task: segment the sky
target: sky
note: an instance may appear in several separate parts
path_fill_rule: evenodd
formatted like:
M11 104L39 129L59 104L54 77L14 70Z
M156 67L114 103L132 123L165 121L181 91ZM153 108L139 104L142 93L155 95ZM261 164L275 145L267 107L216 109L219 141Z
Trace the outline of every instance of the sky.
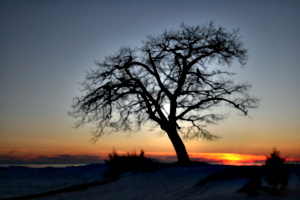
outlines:
M300 158L300 108L299 104L300 96L300 38L300 1L295 0L277 1L258 0L248 1L231 0L225 1L184 0L143 1L131 0L123 1L63 0L33 1L1 0L0 5L0 153L0 163L24 161L37 161L58 162L62 160L70 162L96 162L98 158L103 158L114 149L123 152L131 152L143 150L148 154L173 157L175 151L167 136L159 134L159 131L150 131L146 125L141 131L134 133L118 133L102 136L95 145L91 143L93 125L89 124L75 129L73 124L77 121L66 113L71 110L72 97L81 96L79 83L83 82L87 71L96 68L95 61L102 61L104 57L112 54L122 46L139 47L148 34L157 35L169 29L178 28L181 22L191 25L198 25L212 21L230 31L240 27L241 40L248 51L249 57L246 65L242 69L239 64L231 66L228 70L237 74L233 79L237 82L247 82L252 84L251 94L261 99L259 108L249 112L249 117L239 116L236 110L220 107L231 115L221 124L206 127L210 132L223 137L215 142L202 140L184 141L189 155L235 155L239 154L257 156L268 155L274 146L281 151L281 155L290 158Z

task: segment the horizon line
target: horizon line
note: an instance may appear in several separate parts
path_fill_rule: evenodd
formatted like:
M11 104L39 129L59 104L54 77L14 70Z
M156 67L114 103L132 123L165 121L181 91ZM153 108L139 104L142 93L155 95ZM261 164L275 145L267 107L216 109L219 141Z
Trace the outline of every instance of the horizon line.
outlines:
M101 163L105 163L105 160L109 160L107 152L103 152L102 155L81 154L73 155L69 154L53 155L37 155L33 156L19 155L0 155L0 165L35 164L86 164ZM200 153L191 152L189 155L191 161L198 162L202 162L212 164L240 165L247 165L252 164L259 165L265 163L267 155L246 154L232 153ZM154 159L160 162L177 162L177 157L175 152L146 152L145 157ZM300 158L298 157L293 158L289 157L286 157L286 163L300 163ZM121 151L115 151L120 155L132 155L132 153ZM135 151L133 154L138 155Z

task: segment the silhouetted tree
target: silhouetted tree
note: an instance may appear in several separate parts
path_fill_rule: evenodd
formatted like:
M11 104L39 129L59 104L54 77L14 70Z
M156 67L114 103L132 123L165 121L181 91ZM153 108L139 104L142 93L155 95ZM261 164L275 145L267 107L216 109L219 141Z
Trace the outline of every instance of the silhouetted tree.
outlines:
M275 191L277 191L280 184L281 188L285 188L288 184L289 174L289 170L287 165L285 164L286 158L284 158L280 156L280 152L274 147L272 152L267 158L265 165L266 176L265 179L269 185L275 186L274 187Z
M114 54L105 58L102 62L97 62L98 68L87 73L86 79L83 85L85 93L82 97L74 98L72 106L73 110L68 114L79 119L77 126L91 122L98 122L93 139L95 141L105 133L119 131L130 131L135 127L140 128L143 123L150 120L156 123L169 137L177 153L178 161L183 163L190 162L184 143L179 135L180 132L184 139L202 138L210 140L218 138L203 128L205 124L216 124L228 116L224 114L210 113L211 109L224 103L238 110L246 116L249 109L257 107L259 102L257 98L249 96L248 92L251 87L248 83L236 84L229 78L234 74L225 70L217 69L216 65L230 65L235 59L242 65L246 64L247 52L238 35L238 29L228 33L223 27L217 27L212 23L196 26L188 26L182 23L178 30L171 30L157 36L148 36L141 48L122 47Z

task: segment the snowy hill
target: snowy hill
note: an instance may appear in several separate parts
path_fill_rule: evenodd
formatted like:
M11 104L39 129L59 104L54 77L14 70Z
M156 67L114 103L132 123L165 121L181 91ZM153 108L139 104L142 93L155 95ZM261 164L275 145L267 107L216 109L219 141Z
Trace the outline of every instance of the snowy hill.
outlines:
M70 199L74 200L95 199L107 200L124 199L144 199L146 200L155 199L229 199L233 200L238 199L252 199L244 193L237 193L237 190L247 182L248 178L236 176L229 179L223 179L210 181L203 185L195 187L196 183L210 175L220 172L231 167L224 165L214 165L202 164L202 165L163 167L157 170L145 173L137 172L129 172L121 175L118 179L103 185L88 187L83 190L77 190L70 192L65 192L58 194L40 198L40 200L49 200ZM107 169L106 164L95 164L79 167L55 168L41 168L41 169L22 167L0 167L0 199L10 198L20 196L28 195L67 188L72 186L104 181L103 175ZM284 191L285 199L299 199L300 193L300 181L299 177L300 167L299 166L291 168L291 175L288 188ZM282 197L272 196L259 190L260 196L254 199L281 199Z

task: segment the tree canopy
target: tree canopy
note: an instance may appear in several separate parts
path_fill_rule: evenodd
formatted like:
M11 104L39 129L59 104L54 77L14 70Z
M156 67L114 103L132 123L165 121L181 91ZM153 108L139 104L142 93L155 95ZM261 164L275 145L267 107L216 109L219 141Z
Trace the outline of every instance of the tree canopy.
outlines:
M141 127L144 122L151 121L155 123L168 134L176 151L179 161L185 162L189 160L184 145L179 136L178 131L186 139L202 138L211 140L217 137L204 128L206 124L216 124L227 117L227 114L217 113L212 109L221 105L226 105L234 108L244 115L248 115L248 109L258 108L259 99L249 95L251 85L247 83L234 83L232 78L234 73L229 72L227 67L237 60L241 65L245 65L247 60L247 50L243 46L238 33L238 29L231 32L222 27L217 27L211 22L206 24L195 26L189 26L182 23L179 29L166 31L158 36L148 36L143 42L141 47L122 47L115 53L96 63L97 69L88 72L84 83L82 83L84 95L73 99L72 110L69 114L78 119L77 126L87 123L96 122L97 126L94 136L95 141L105 133L119 131L126 131Z

